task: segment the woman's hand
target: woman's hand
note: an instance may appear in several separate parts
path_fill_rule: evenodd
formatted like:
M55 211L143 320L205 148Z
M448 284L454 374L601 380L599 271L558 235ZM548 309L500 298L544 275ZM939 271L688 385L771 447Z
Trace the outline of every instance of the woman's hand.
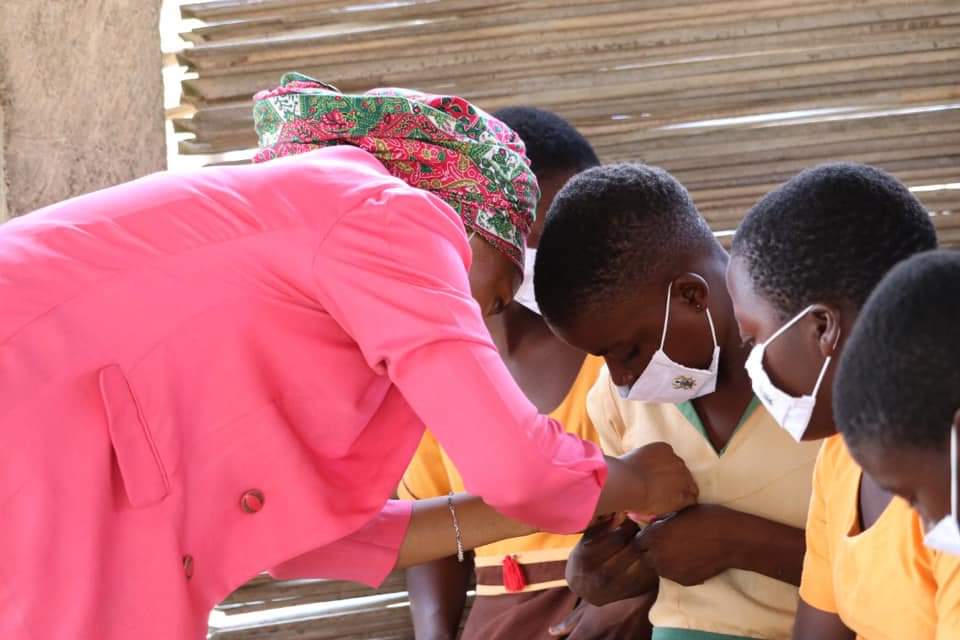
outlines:
M641 447L619 458L607 457L608 478L597 507L597 515L625 512L654 516L670 514L696 503L699 491L693 478L682 459L677 456L669 444L658 442Z

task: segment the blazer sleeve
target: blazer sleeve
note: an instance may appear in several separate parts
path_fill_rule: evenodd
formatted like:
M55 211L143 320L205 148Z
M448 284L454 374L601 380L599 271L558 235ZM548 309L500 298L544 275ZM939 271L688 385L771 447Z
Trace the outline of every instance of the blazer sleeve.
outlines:
M561 424L540 414L518 388L495 349L469 288L470 249L462 222L449 206L425 191L391 186L342 216L322 241L313 263L318 301L354 340L371 368L391 379L424 424L428 425L463 477L467 489L504 514L551 532L568 533L582 530L591 519L606 473L606 466L598 447L566 433Z

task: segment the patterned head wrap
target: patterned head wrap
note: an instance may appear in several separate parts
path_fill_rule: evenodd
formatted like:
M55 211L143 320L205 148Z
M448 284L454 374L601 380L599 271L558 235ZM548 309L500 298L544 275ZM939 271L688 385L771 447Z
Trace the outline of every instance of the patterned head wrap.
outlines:
M253 161L259 162L334 145L354 145L376 156L393 175L416 187L435 193L458 212L469 231L475 231L523 270L525 242L535 216L539 189L519 136L504 124L460 97L425 94L403 89L375 89L360 95L342 94L333 87L296 72L284 75L278 88L255 95L254 118L260 149Z

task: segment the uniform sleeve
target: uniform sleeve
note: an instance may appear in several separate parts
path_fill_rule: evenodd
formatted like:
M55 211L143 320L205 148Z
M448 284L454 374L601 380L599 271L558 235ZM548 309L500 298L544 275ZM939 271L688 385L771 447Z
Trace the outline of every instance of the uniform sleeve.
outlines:
M402 479L398 492L400 498L406 500L415 500L448 495L453 489L444 464L440 447L435 438L430 432L426 431L410 464Z
M381 512L361 529L346 537L320 548L297 557L273 568L270 572L275 578L284 580L310 578L318 578L355 581L375 587L383 583L395 566L409 523L412 512L412 503L408 501L388 501Z
M826 524L826 497L824 491L832 474L829 462L827 443L821 449L815 465L812 491L806 526L806 549L799 593L804 602L817 609L830 613L838 613L833 588L832 567L828 539L828 530Z
M613 396L614 390L611 384L608 370L604 367L587 397L587 413L597 433L601 447L604 453L611 456L621 456L628 452L624 442L625 426Z
M960 557L940 552L930 551L933 561L933 568L936 585L935 606L937 614L937 621L936 640L952 640L960 637Z
M371 368L389 377L424 424L428 425L463 477L466 489L506 515L553 532L570 533L582 530L592 516L607 469L598 447L566 433L559 423L539 414L513 380L494 347L477 305L471 297L468 278L469 248L462 224L452 209L427 192L393 186L345 215L329 231L314 260L318 301L354 340Z

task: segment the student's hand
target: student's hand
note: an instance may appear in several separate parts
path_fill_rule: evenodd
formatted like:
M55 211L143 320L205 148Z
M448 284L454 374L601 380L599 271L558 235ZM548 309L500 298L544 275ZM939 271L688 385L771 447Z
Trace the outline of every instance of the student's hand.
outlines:
M600 606L653 591L658 585L658 577L646 563L643 552L634 543L634 538L640 528L634 521L609 517L586 531L568 559L566 567L566 578L571 589L589 603Z
M696 503L699 491L694 479L682 459L676 455L671 446L664 442L656 442L636 449L618 459L624 463L635 473L640 475L645 485L645 498L642 504L630 505L628 510L640 514L663 515L675 512Z
M550 627L548 631L551 636L571 640L595 640L619 638L628 638L632 640L650 637L652 631L649 619L649 610L655 598L655 592L640 597L623 600L600 607L581 601L574 610L561 622Z
M736 519L738 512L716 505L694 505L664 520L655 522L636 535L635 546L645 554L645 560L659 576L686 586L698 585L730 568L737 536Z

